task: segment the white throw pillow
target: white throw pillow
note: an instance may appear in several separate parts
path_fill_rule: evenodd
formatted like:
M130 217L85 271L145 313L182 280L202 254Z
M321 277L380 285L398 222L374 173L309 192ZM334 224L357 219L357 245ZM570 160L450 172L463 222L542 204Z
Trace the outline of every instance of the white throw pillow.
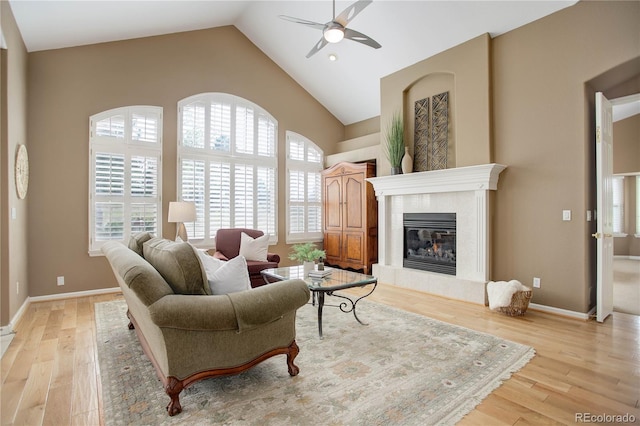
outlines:
M240 256L244 256L246 260L261 261L267 262L267 257L269 241L269 235L264 235L254 239L242 231L239 253Z
M207 271L207 276L210 288L213 295L219 295L232 293L251 289L250 281L246 261L244 257L240 255L227 261L221 261L215 258L221 265L210 275Z
M198 255L203 266L204 267L207 278L218 270L224 263L224 261L216 258L210 255L204 250L193 247Z

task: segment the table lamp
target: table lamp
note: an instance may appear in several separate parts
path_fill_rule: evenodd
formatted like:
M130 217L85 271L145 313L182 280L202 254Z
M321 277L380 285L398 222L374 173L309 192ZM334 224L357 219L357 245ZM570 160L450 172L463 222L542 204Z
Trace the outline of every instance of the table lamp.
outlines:
M176 230L176 241L179 237L183 241L188 241L188 237L186 228L184 224L186 222L194 222L196 219L196 210L194 202L183 202L170 202L168 214L168 222L173 223L178 223Z

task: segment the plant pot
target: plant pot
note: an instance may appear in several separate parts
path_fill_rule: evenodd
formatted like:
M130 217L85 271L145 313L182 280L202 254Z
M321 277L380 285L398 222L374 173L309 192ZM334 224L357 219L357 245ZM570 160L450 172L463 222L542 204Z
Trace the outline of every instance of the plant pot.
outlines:
M308 277L309 272L313 271L315 266L315 265L314 261L304 261L303 264L303 275L305 278Z
M392 165L391 170L391 175L396 175L404 173L402 172L402 167L393 167Z

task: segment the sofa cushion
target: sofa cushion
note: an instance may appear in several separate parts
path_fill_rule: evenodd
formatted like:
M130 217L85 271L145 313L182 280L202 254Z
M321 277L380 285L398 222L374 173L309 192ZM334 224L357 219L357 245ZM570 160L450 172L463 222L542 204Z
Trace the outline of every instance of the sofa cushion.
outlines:
M244 256L246 260L267 262L267 257L269 241L269 235L265 235L255 238L251 237L242 231L240 243L239 255Z
M131 235L128 245L129 248L137 253L141 256L143 256L143 244L147 241L154 237L150 232L141 232Z
M153 238L143 244L143 250L144 258L158 271L171 287L176 294L191 295L200 295L211 294L209 288L205 271L195 250L189 243L181 242L175 242L159 238Z
M122 244L116 241L109 241L102 246L102 250L119 280L129 287L146 307L150 305L167 295L173 294L172 289L155 268L153 267L140 256L133 251L128 249Z

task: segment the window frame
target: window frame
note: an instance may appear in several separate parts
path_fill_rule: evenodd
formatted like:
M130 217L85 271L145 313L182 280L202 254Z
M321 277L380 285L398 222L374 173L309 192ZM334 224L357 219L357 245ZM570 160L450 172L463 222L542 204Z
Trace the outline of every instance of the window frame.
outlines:
M286 180L286 243L291 244L302 242L319 242L323 241L324 235L322 227L323 201L323 194L320 174L324 167L324 152L319 146L309 139L304 136L292 131L287 130L285 135L286 139L286 168L285 172ZM316 206L319 210L320 231L311 233L308 229L308 221L305 222L305 231L293 234L291 231L292 222L291 217L291 209L294 204L299 206L303 206L305 210L305 217L308 217L308 210L310 206ZM305 200L301 202L293 202L291 199L291 180L290 175L292 171L303 172L304 176ZM317 173L320 179L318 191L319 191L319 201L309 201L307 191L309 185L308 181L310 173ZM303 144L304 160L293 159L291 153L292 141ZM319 162L309 162L309 150L313 149L320 154Z
M126 244L132 234L131 217L132 205L143 201L147 204L155 204L156 214L156 229L153 234L162 235L162 154L163 132L163 108L157 106L136 105L115 108L95 114L89 117L89 161L88 252L90 256L102 256L101 246L111 239L98 240L96 233L96 204L101 200L108 203L121 201L123 205L123 238L115 240ZM124 156L123 188L122 195L98 195L96 189L96 161L98 153ZM132 157L157 158L156 193L156 197L142 197L132 195ZM144 115L155 115L157 121L155 142L148 142L135 139L132 135L133 126L132 121L135 114ZM112 136L98 136L97 125L104 120L116 116L124 116L124 121L122 137Z
M269 244L277 244L278 240L278 122L270 113L260 106L246 99L228 93L211 92L197 94L178 101L177 134L178 153L177 158L177 176L176 187L178 200L193 201L192 197L183 197L183 161L204 161L204 182L202 208L196 203L199 220L186 224L190 242L199 247L208 248L215 247L215 229L211 229L210 215L212 210L210 206L211 192L210 172L212 163L228 163L230 172L229 201L229 227L243 227L259 229L260 217L257 197L253 196L253 225L237 226L236 213L236 199L233 184L237 166L248 165L253 169L253 192L256 196L259 182L257 177L259 170L265 168L270 170L271 179L272 202L267 210L270 210L267 227L273 226L273 231L261 229L270 235ZM228 150L221 150L212 148L211 104L215 102L228 103L230 107ZM183 135L184 109L194 103L202 103L204 109L202 147L186 146ZM253 109L253 125L243 130L252 129L253 153L242 152L237 136L237 116L238 108ZM260 139L261 119L266 119L270 150L261 151ZM194 235L195 227L202 228L204 238L199 238ZM249 146L244 138L242 147Z

